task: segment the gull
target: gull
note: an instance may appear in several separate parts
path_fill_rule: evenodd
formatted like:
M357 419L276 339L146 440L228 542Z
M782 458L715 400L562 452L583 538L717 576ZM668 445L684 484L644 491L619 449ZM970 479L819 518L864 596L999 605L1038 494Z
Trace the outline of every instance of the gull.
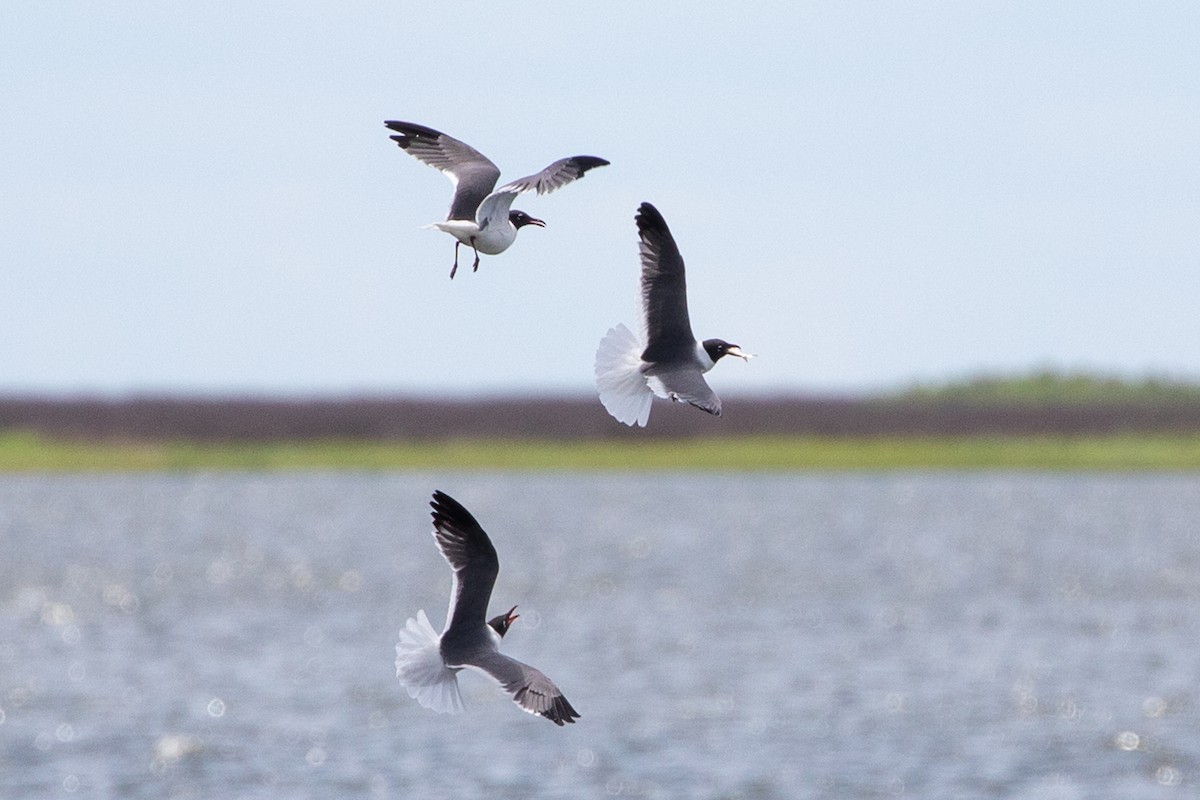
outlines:
M520 228L527 225L545 227L545 222L519 210L511 210L511 205L518 194L533 190L544 195L582 177L589 169L610 164L607 160L592 156L580 155L557 160L539 172L508 183L493 191L500 174L499 168L486 157L470 146L441 132L419 124L392 120L384 124L396 134L390 137L404 150L419 160L445 173L456 187L447 220L429 225L456 237L454 264L449 276L453 279L458 267L458 249L461 244L470 245L475 253L473 271L478 270L480 253L494 255L503 252L513 244Z
M748 360L753 356L735 345L720 339L695 340L690 324L687 303L684 261L661 213L651 203L642 203L635 218L640 238L639 247L641 262L642 337L638 337L622 323L610 329L599 344L595 361L596 384L601 401L609 414L626 425L646 426L654 395L690 404L716 416L721 415L721 402L702 376L723 356L729 355Z
M397 676L410 695L422 705L441 713L459 713L464 709L456 674L467 667L480 671L498 682L522 710L545 717L561 727L580 716L550 679L539 670L498 652L498 644L517 617L516 607L485 622L486 610L499 569L497 553L485 531L462 505L441 491L435 491L431 502L435 542L454 572L446 627L439 636L432 627L423 609L400 630L396 662Z

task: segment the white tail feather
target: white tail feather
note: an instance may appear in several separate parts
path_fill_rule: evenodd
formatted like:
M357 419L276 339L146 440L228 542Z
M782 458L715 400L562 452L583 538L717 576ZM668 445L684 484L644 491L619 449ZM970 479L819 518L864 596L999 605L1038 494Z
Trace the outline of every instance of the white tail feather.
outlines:
M464 707L457 681L457 671L446 666L440 653L439 636L430 624L424 611L420 609L416 619L409 618L405 627L399 633L399 641L396 647L396 661L397 677L408 693L422 705L439 713L460 713Z
M622 323L609 330L598 346L595 361L596 384L601 402L610 415L623 424L643 426L647 424L653 397L645 376L641 371L643 346L636 336Z

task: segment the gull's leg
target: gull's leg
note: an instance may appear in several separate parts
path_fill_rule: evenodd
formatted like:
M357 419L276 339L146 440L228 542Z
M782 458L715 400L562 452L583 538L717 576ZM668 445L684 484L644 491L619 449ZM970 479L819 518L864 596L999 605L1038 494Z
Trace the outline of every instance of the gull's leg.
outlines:
M472 247L474 251L474 255L473 272L477 271L480 261L480 259L478 251L475 247L475 238L471 236L471 241Z
M458 252L460 243L456 239L455 248L455 252L454 263L452 269L450 273L450 279L454 279L458 266Z

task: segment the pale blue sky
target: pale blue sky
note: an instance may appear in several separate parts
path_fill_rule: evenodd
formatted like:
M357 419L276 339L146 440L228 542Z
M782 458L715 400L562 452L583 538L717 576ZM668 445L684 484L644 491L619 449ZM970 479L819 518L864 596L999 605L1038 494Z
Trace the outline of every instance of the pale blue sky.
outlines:
M687 261L695 333L733 340L762 358L720 365L710 380L720 394L788 389L838 391L1040 366L1200 378L1200 4L1055 2L603 3L347 3L330 13L328 3L15 2L0 5L0 166L0 392L346 392L590 390L594 347L609 326L634 320L638 268L633 212L646 199L665 213ZM428 124L480 148L512 179L576 152L605 156L613 163L558 193L517 202L550 227L524 230L512 249L449 282L453 239L420 226L445 216L451 184L392 145L381 122L392 117Z

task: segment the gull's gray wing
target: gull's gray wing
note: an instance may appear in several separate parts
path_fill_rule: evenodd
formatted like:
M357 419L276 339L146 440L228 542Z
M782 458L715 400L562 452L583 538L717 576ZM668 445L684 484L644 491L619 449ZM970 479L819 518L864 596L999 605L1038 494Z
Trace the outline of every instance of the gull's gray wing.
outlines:
M440 491L435 491L431 502L435 541L443 556L453 569L453 584L444 637L466 632L471 635L485 626L487 608L499 568L497 553L488 536L470 513L457 501Z
M559 726L573 722L580 716L558 688L543 672L493 650L476 654L464 665L480 670L494 679L511 695L514 702L525 711L546 717Z
M539 194L546 194L562 187L573 181L581 178L591 169L610 164L607 160L592 156L578 155L557 160L539 172L510 182L501 187L500 191L510 190L519 193L534 190Z
M715 416L721 416L721 401L709 386L698 367L690 365L677 368L648 369L647 374L657 378L661 383L666 393L672 400L686 402Z
M474 220L480 203L491 193L500 175L500 169L486 157L470 146L441 132L418 124L393 120L384 122L386 126L397 134L390 137L403 149L421 161L447 174L455 186L455 192L447 219Z
M507 220L512 203L517 195L529 191L535 191L539 194L549 193L582 177L589 169L610 164L607 160L591 156L575 156L558 160L539 172L508 183L491 193L480 204L475 218L482 228L497 221Z
M640 238L639 249L642 264L641 285L643 319L646 347L642 355L643 361L676 363L691 360L696 344L690 324L687 303L684 261L661 213L651 203L642 203L635 218Z

